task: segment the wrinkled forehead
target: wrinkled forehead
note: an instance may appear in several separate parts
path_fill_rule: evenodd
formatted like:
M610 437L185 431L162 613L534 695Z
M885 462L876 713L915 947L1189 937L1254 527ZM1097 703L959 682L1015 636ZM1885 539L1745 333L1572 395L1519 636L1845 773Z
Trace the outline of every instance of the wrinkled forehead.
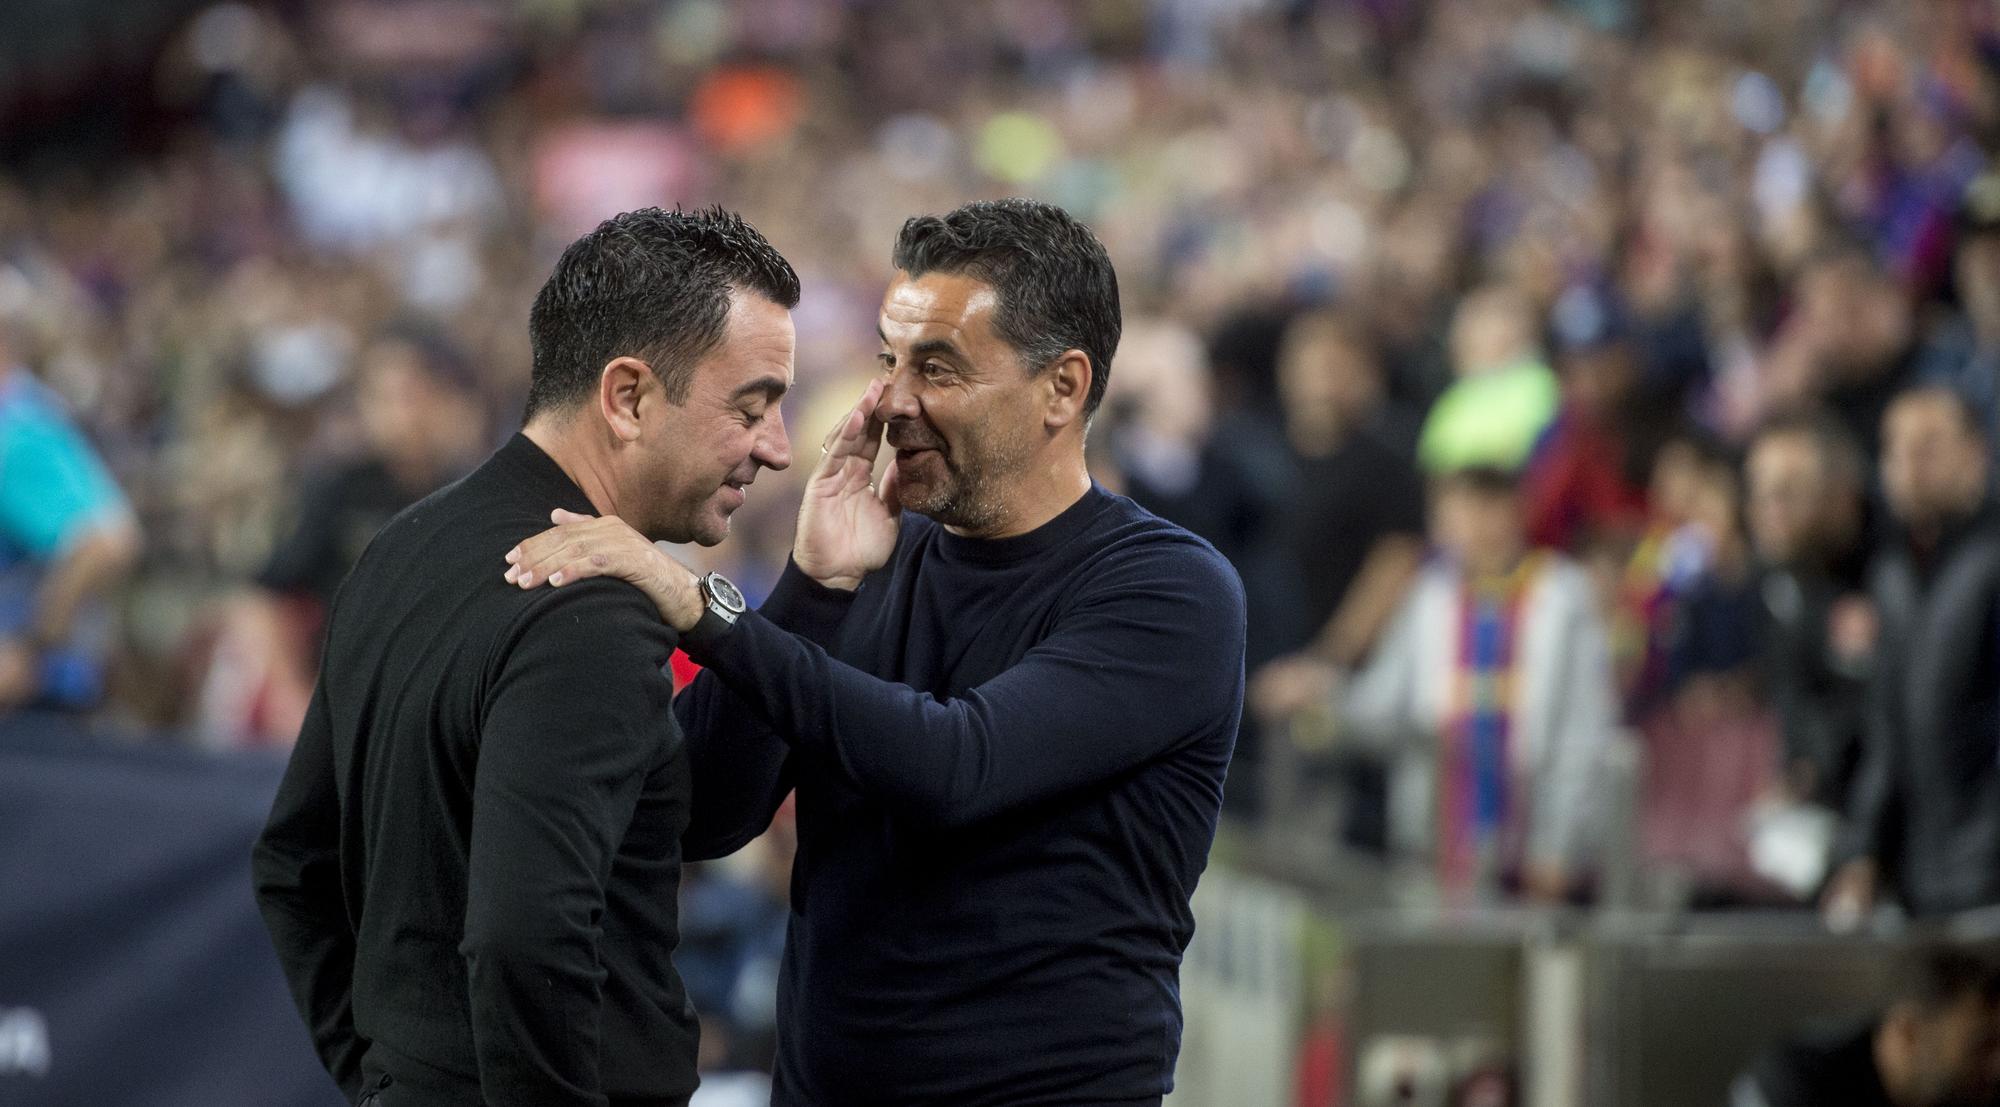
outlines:
M970 275L933 272L915 278L899 273L885 292L878 322L882 339L896 348L944 342L969 350L996 340L993 317L999 305L998 291L991 285Z

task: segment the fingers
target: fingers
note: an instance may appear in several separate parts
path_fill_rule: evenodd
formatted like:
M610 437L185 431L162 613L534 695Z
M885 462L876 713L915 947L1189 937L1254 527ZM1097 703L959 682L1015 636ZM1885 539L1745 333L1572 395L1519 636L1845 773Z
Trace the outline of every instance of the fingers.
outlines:
M627 545L650 546L616 516L593 517L557 508L550 513L555 526L524 540L503 556L508 566L502 580L526 589L545 583L555 586L592 576L615 575L629 578L643 569L634 559L623 555Z
M514 561L503 575L503 579L525 590L543 583L559 585L563 580L578 579L577 567L591 564L592 558L588 544L572 536L550 531L524 542L511 556ZM554 537L553 543L541 540ZM596 559L603 560L601 553Z
M615 516L594 517L557 508L551 511L550 518L555 525L525 540L504 555L504 560L510 564L519 563L525 559L530 562L547 555L549 550L557 548L579 530L586 529L591 524L603 524L615 528L625 525Z
M855 407L849 410L823 444L822 451L826 460L823 469L833 466L850 457L858 457L872 464L879 447L879 433L869 434L871 426L880 427L873 417L886 383L878 378L870 382Z

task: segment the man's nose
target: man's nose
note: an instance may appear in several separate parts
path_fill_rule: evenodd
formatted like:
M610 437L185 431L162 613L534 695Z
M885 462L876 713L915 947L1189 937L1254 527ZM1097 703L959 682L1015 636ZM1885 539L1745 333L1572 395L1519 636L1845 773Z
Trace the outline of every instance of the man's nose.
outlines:
M891 372L878 404L876 418L884 422L899 418L917 418L922 410L916 394L917 375L914 369L900 368Z
M752 457L765 467L775 470L787 469L792 461L791 447L781 411L774 410L767 422L767 427L759 437L756 447L752 450Z

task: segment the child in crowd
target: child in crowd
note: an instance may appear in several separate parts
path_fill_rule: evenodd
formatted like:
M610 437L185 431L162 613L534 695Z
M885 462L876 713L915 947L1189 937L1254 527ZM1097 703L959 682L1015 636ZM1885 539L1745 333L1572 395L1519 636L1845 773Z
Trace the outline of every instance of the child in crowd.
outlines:
M1344 689L1338 710L1345 727L1380 740L1415 737L1436 743L1428 832L1448 898L1464 900L1515 887L1533 899L1558 900L1576 893L1588 864L1596 812L1594 798L1603 752L1618 725L1615 686L1604 623L1586 572L1561 554L1529 547L1518 480L1504 469L1472 468L1444 473L1433 484L1432 525L1438 553L1420 573L1368 665ZM1403 840L1412 840L1406 807Z

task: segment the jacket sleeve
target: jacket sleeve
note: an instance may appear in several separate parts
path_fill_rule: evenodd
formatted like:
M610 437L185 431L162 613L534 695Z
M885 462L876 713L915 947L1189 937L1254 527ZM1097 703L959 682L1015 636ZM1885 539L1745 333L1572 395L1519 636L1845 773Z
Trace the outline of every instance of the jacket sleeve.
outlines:
M1365 664L1352 675L1338 696L1338 713L1344 729L1353 731L1359 744L1369 748L1386 748L1407 735L1418 725L1416 706L1417 671L1421 646L1418 615L1425 579L1420 575L1407 591Z
M1572 869L1585 861L1587 849L1601 823L1603 813L1598 802L1605 753L1618 725L1618 711L1607 632L1588 592L1589 584L1579 576L1562 578L1574 587L1565 588L1564 632L1552 702L1556 705L1540 763L1526 849L1530 861Z
M324 679L316 688L266 826L254 846L252 865L257 900L295 1001L307 1025L320 1060L350 1101L359 1097L362 1080L359 1061L367 1047L354 1028L351 996L356 941L342 886L339 865L339 800Z
M1225 561L1203 546L1161 546L1129 552L1097 572L1045 636L1006 672L947 701L868 674L831 658L822 647L753 613L707 648L688 646L794 750L822 755L860 791L911 818L942 826L962 825L1113 777L1216 727L1234 728L1242 708L1244 609L1242 587Z
M1880 682L1889 679L1883 666L1879 666L1868 690L1861 755L1840 831L1833 846L1832 863L1835 867L1850 861L1868 859L1887 863L1896 851L1890 839L1897 824L1901 795L1898 751L1888 701Z

